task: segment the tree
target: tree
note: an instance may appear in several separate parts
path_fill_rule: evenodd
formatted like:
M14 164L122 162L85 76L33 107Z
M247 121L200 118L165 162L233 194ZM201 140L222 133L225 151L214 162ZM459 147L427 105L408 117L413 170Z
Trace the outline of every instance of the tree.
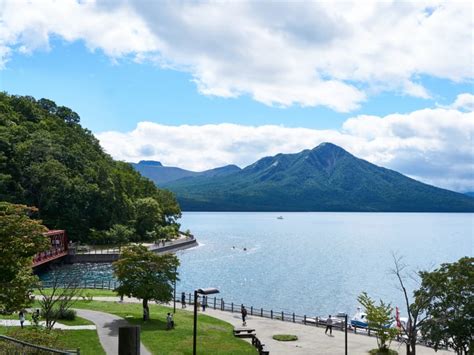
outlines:
M146 238L147 233L156 229L159 225L163 224L163 217L161 209L159 203L154 198L148 197L139 199L135 203L136 219L135 228L138 235L142 238Z
M421 326L421 331L424 338L433 343L435 350L439 349L444 344L450 346L459 354L469 354L473 349L474 319L474 257L465 257L454 263L444 263L437 269L431 272L423 271L419 273L421 280L421 288L414 293L416 299L425 300L426 321Z
M121 250L121 246L128 243L131 240L135 233L135 231L131 228L121 224L114 224L106 233L106 237L111 243L116 245L119 246L119 251Z
M118 261L113 263L114 274L120 283L116 290L119 295L124 295L141 299L143 304L143 320L149 320L149 312L148 301L168 302L172 300L174 283L177 279L177 268L179 265L179 261L175 255L171 254L158 255L141 245L135 245L124 249Z
M367 314L368 326L370 329L374 329L376 333L378 348L378 353L390 353L389 347L391 342L396 336L398 333L398 329L390 327L394 320L393 314L393 309L390 304L385 304L381 299L378 307L375 303L364 291L358 298L359 303L365 308Z
M406 351L407 355L416 355L416 346L419 329L427 319L426 313L424 311L428 303L427 299L421 296L415 298L413 302L410 302L410 298L405 284L406 274L406 265L402 263L402 258L393 254L394 268L392 271L398 281L401 290L402 290L408 315L408 320L406 324L401 323L401 331L406 336L402 338L406 345Z
M80 279L73 277L69 274L63 274L53 269L51 281L46 284L48 285L39 284L38 289L41 296L39 302L42 310L42 314L45 319L47 329L52 329L59 318L69 310L74 304L79 293L79 289Z
M38 211L35 208L3 202L0 203L0 308L9 311L15 311L20 310L29 305L30 301L30 294L37 280L36 276L32 274L32 268L33 256L37 253L46 250L49 244L49 239L42 234L47 231L46 227L41 224L41 221L32 219L31 216Z

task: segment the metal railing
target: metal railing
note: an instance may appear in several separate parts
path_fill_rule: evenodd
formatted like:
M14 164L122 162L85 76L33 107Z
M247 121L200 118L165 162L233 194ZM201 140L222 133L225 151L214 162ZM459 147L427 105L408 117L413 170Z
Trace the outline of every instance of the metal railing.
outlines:
M74 355L80 355L80 349L72 350L61 350L37 345L33 344L13 338L4 335L0 335L0 342L6 342L10 345L14 347L11 353L14 354L51 354ZM10 354L10 349L7 349L7 354ZM0 349L1 351L1 344Z

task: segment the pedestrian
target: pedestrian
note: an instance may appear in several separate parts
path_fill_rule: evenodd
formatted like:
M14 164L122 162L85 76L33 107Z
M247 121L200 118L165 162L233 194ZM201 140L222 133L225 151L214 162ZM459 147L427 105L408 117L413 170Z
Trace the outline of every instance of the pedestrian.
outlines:
M39 326L40 312L38 308L33 314L32 316L32 320L35 326Z
M172 316L171 313L167 313L167 328L168 330L174 328L174 321Z
M246 321L247 311L244 305L242 305L241 308L241 314L242 318L243 326L246 326Z
M204 312L207 306L207 296L203 296L202 303L202 311Z
M20 311L19 313L19 317L21 328L24 328L25 316L23 312L24 311Z
M333 322L331 316L330 314L328 318L326 321L326 328L325 333L326 335L328 330L330 331L330 335L332 335L332 326Z
M186 296L185 292L182 292L181 297L181 302L182 308L186 308Z

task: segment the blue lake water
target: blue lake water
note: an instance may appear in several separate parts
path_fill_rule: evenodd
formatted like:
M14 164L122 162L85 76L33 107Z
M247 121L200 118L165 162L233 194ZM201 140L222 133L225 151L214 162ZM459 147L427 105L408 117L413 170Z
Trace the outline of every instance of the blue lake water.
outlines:
M271 309L310 315L323 315L340 311L352 314L357 306L357 297L363 290L376 299L381 298L403 308L403 297L390 270L393 266L392 252L402 256L409 270L431 269L443 262L453 262L464 256L472 256L474 247L474 214L376 213L235 213L183 212L182 230L190 229L199 241L200 247L178 252L181 263L178 290L189 292L198 287L218 287L224 300ZM86 272L87 279L106 280L111 277L110 265L101 265L88 268L83 265L67 266L67 272Z

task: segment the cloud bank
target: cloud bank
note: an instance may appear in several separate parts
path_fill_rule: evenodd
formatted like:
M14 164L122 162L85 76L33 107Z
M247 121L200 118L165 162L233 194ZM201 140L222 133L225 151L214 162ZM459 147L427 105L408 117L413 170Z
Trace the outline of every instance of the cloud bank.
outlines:
M470 81L474 77L472 63L473 54L472 35L474 29L473 6L470 2L450 1L426 1L400 2L392 1L350 2L211 2L175 2L139 0L79 0L0 0L0 67L5 66L13 52L30 53L39 49L49 49L52 36L67 41L83 41L91 51L100 50L112 59L131 58L137 62L148 61L162 67L191 73L197 88L202 94L229 98L247 95L264 104L285 107L293 105L306 106L324 106L340 112L348 112L357 109L371 94L382 91L389 91L427 99L431 94L421 83L420 76L425 75L460 82Z
M111 131L96 134L101 144L114 158L131 162L142 160L157 160L169 166L175 166L198 171L229 164L234 164L244 167L263 157L283 153L294 153L305 149L312 148L323 142L331 142L341 146L353 154L378 165L390 168L427 183L458 191L474 191L474 113L449 107L418 110L407 114L393 114L382 117L362 115L347 119L340 130L323 130L304 128L290 128L276 125L248 126L227 123L196 126L187 125L171 126L150 122L140 122L134 130L124 133ZM459 95L455 103L464 102L465 96Z

